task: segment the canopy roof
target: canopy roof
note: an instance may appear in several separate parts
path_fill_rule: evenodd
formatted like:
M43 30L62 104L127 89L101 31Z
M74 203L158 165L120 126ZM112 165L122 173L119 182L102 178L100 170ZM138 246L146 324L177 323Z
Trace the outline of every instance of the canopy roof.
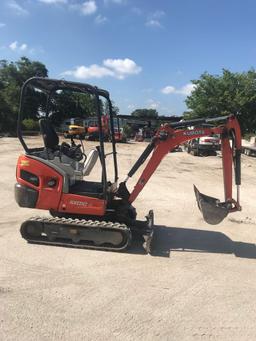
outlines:
M107 91L85 83L74 82L70 81L53 79L41 77L33 77L29 79L24 83L24 87L31 86L44 92L45 93L51 93L52 91L63 90L71 90L75 91L88 93L93 94L97 94L104 97L108 99L109 95L108 91Z

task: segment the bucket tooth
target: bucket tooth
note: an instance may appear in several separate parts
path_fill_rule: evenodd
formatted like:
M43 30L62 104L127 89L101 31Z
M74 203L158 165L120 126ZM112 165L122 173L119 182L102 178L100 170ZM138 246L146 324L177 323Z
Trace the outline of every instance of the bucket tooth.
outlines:
M204 220L209 224L215 225L220 223L228 214L229 213L229 209L227 207L226 203L221 203L219 199L205 195L199 192L199 191L194 184L194 190L197 202L199 208L202 213Z

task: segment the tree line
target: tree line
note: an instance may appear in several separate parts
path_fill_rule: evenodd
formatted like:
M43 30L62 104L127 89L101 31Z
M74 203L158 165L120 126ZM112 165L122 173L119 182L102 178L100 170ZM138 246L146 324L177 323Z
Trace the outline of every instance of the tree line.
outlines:
M190 96L187 97L185 102L189 110L184 114L184 118L213 117L224 115L233 114L237 115L243 134L256 133L256 73L254 69L240 73L235 73L225 69L224 68L221 75L211 75L206 72L197 80L192 81L195 87Z
M213 117L230 114L237 114L240 122L243 133L256 133L256 73L254 69L240 73L235 73L228 70L224 69L221 75L212 75L206 72L201 75L199 79L191 82L196 86L190 95L185 100L188 109L183 115L184 120L199 117ZM9 62L6 60L0 60L0 132L15 132L19 104L21 85L29 78L35 76L48 77L48 71L45 65L38 61L32 61L25 57L21 57L17 62ZM95 104L90 95L77 93L72 93L68 91L63 91L56 94L50 104L50 109L56 124L61 123L65 118L76 117L85 117L94 116L96 112ZM45 111L46 101L40 92L30 89L26 97L24 122L25 128L32 128L41 112ZM159 116L158 112L154 109L136 109L131 114L132 116L154 118ZM107 104L101 101L102 110L108 111ZM116 115L119 111L118 107L114 105L114 112Z
M23 57L16 62L9 62L5 60L0 60L0 131L5 132L11 132L15 131L16 127L17 115L19 107L20 91L21 87L25 80L33 76L38 75L44 77L48 77L48 71L43 63L35 61L30 61L27 57ZM36 104L33 98L31 98L30 105L30 111L33 111Z
M5 60L0 60L0 132L15 133L17 118L19 107L21 87L26 80L34 76L44 77L48 77L48 71L46 67L43 63L36 61L32 61L25 57L21 57L17 62L9 62ZM73 118L84 118L96 115L96 104L94 98L89 94L80 93L67 90L62 90L55 93L48 105L52 120L54 124L58 125L66 119ZM38 124L38 118L43 116L46 112L47 98L45 94L33 88L27 88L24 104L23 117L23 128L29 130L39 129ZM101 111L108 112L108 103L100 98ZM119 108L112 102L114 115L118 113Z

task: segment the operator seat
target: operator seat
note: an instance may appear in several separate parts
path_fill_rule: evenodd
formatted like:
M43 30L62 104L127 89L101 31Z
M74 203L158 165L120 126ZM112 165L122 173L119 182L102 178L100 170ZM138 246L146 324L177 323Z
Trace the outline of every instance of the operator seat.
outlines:
M83 156L81 149L80 150L81 145L73 145L71 146L65 142L63 142L60 146L59 143L59 138L50 120L46 118L41 118L39 122L40 131L42 135L45 147L45 150L48 157L53 158L56 156L60 156L63 154L73 160L78 161L82 160Z
M39 122L40 131L42 135L46 151L47 157L48 159L50 151L50 158L55 160L55 164L59 159L58 164L62 169L62 166L61 155L63 154L73 161L71 166L73 171L68 175L71 176L74 174L74 167L73 162L80 162L84 155L80 149L80 145L71 146L64 142L59 147L59 138L50 120L46 118L41 118ZM102 185L92 182L87 182L83 181L75 181L75 185L71 180L71 193L94 193L97 197L102 191ZM81 172L81 177L89 176L99 157L99 152L97 148L92 150L91 151L86 158L86 159L81 170L76 169L76 171ZM65 171L68 173L67 169L65 164ZM57 155L60 158L54 159ZM67 163L67 159L66 162L63 163Z
M59 144L59 138L50 120L43 118L39 120L39 123L40 131L42 135L44 143L46 149L50 149L54 151L60 149L58 148Z

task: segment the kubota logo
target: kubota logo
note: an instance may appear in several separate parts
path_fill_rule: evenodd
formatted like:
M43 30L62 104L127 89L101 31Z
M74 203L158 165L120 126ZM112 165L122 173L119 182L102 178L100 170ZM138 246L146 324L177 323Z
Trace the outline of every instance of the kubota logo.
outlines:
M72 205L81 206L85 207L89 205L88 202L84 202L75 200L70 200L69 204L70 203Z
M200 135L204 135L205 134L204 130L195 130L193 131L185 131L183 134L183 135L188 136Z

